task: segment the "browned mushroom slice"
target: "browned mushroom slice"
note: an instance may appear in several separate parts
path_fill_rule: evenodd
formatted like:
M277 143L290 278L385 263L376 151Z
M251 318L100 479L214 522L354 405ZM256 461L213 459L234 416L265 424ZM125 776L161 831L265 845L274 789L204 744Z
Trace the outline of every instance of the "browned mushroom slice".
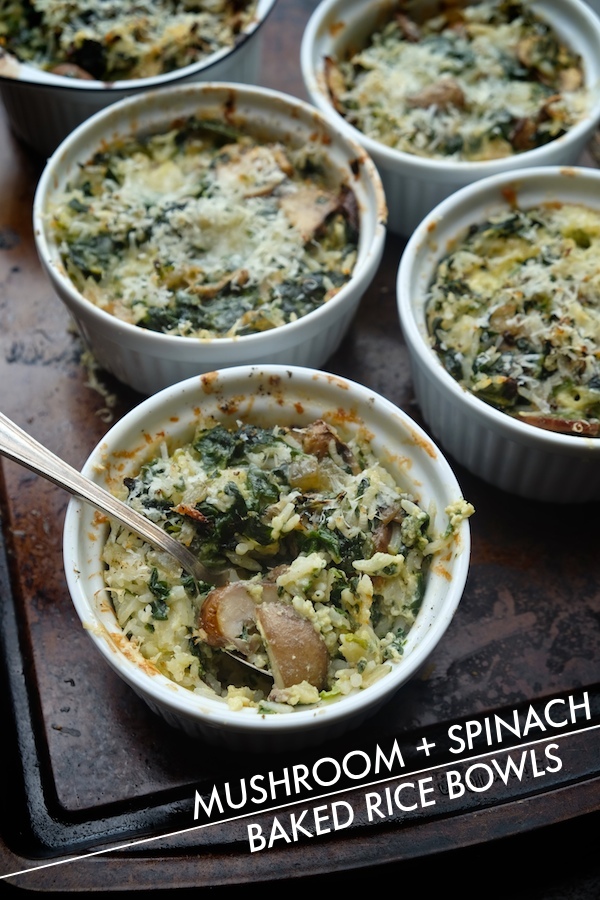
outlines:
M304 428L298 431L304 451L321 459L328 455L331 441L337 444L339 440L338 436L334 429L323 420L319 418Z
M157 275L160 283L172 291L183 289L205 300L212 299L222 292L227 285L232 284L241 286L248 281L249 273L244 269L239 269L226 274L217 282L204 281L205 271L202 266L190 264L190 265L178 267L177 270L161 272L157 269Z
M535 119L524 117L517 120L510 136L510 142L515 150L524 151L535 148L537 144L536 137L538 129L538 124Z
M574 420L542 415L524 414L520 414L516 417L525 423L551 431L559 433L595 437L600 436L600 423L596 422L590 422L583 420Z
M465 97L463 91L456 81L450 78L443 78L440 81L426 87L417 93L408 97L406 101L409 108L426 108L434 106L441 110L445 110L452 106L462 109L465 105Z
M340 439L334 428L320 418L298 432L305 452L322 459L329 455L332 441L337 453L350 468L353 473L357 474L360 469L351 449Z
M536 34L525 37L517 43L517 58L522 65L529 69L531 74L541 82L548 85L555 83L556 75L556 62L551 59L548 48L548 40L546 34Z
M257 636L250 637L248 632L255 632L256 612L256 604L245 582L237 581L212 590L208 595L202 606L198 620L199 628L205 632L204 639L210 646L235 649L243 655L256 650ZM267 575L266 580L260 583L252 582L253 590L263 604L278 601L279 596L276 581L279 573L288 567L282 566Z
M515 337L518 333L518 323L515 319L517 311L517 306L515 302L509 301L495 308L489 318L490 326L495 333L504 335L509 334Z
M534 35L529 35L520 40L517 45L517 58L526 68L534 67L539 60L540 46L539 38Z
M325 687L329 660L329 655L323 640L310 622L289 605L279 602L261 604L256 610L258 623L265 645L275 686L279 688L286 688L306 681L321 691Z
M193 264L185 265L174 269L167 265L163 270L159 263L155 264L156 276L161 284L163 284L171 290L186 289L200 281L204 276L204 271L203 267Z
M420 29L416 22L403 13L399 12L395 15L395 20L403 37L407 42L416 43L420 41L421 37Z
M553 118L556 116L556 110L552 107L563 98L559 92L546 98L540 107L538 114L538 121L543 122Z
M328 56L324 56L324 72L325 80L333 105L337 112L343 115L345 110L338 97L346 91L346 85L343 75L336 61Z
M201 608L198 622L199 626L205 633L205 640L210 646L234 648L243 653L248 651L248 643L245 632L248 627L254 625L256 613L256 606L244 582L233 582L223 587L213 589L208 595Z
M574 67L569 67L559 72L559 82L561 90L568 92L577 90L582 86L583 80L583 74L580 68Z
M375 552L384 552L388 549L393 533L393 521L400 522L402 518L402 508L399 506L391 506L384 509L378 510L377 523L372 532L373 543Z
M65 77L83 80L95 80L93 75L74 63L61 63L50 70L52 74L54 74Z
M340 201L340 208L351 227L358 231L359 227L359 211L358 202L355 194L351 189L345 186L342 189Z
M189 292L205 300L212 299L222 292L224 288L235 280L236 272L232 272L224 276L217 282L192 283L188 287Z
M220 183L229 183L235 192L246 198L269 195L292 174L293 169L282 147L278 145L262 145L249 147L237 145L227 145L223 150L222 156L218 161L216 167L217 178Z
M291 223L301 235L304 242L309 241L323 224L327 217L339 207L340 199L332 193L310 183L306 183L299 186L296 190L288 192L282 195L279 201L279 205Z

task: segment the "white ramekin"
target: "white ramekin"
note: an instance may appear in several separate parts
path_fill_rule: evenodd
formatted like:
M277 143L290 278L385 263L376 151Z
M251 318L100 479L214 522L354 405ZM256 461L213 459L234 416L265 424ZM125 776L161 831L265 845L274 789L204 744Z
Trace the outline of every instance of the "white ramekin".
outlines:
M250 25L238 38L234 47L224 48L189 66L153 77L119 81L109 84L100 81L74 79L43 71L8 54L0 55L0 94L15 134L42 155L48 157L63 139L84 120L105 107L133 94L177 84L212 80L229 81L252 84L257 82L262 50L262 35L260 28L277 0L258 0L256 14Z
M65 139L47 163L36 192L33 211L34 234L40 260L56 292L70 310L85 341L100 365L124 382L143 393L151 393L193 375L237 364L281 363L319 367L336 350L353 317L362 296L377 270L384 247L386 210L382 186L375 166L361 147L335 129L317 110L302 101L267 89L232 84L210 83L152 92L127 99L96 114ZM223 118L271 138L299 145L309 142L324 147L333 168L355 193L359 209L359 249L352 277L330 301L298 320L265 332L240 337L205 340L161 334L122 321L92 304L79 293L66 273L48 221L47 212L53 193L62 189L80 163L88 160L100 147L125 136L167 128L179 117L202 113L219 120Z
M600 171L589 168L545 167L518 171L491 177L462 189L436 207L421 223L406 246L398 271L397 290L400 321L410 357L416 397L426 422L443 447L459 462L475 474L501 489L532 499L562 503L600 500L600 439L559 434L526 424L494 408L465 390L444 368L428 337L425 315L425 301L437 265L452 242L466 232L469 226L486 220L495 211L510 210L513 196L520 207L529 208L544 202L570 202L592 206L600 212Z
M431 209L455 190L481 178L524 167L576 163L600 119L600 19L580 0L548 0L531 3L534 12L551 24L564 41L581 55L585 69L586 85L590 92L590 112L563 136L541 147L498 160L474 162L429 159L392 149L368 137L349 124L333 107L325 79L324 62L326 57L342 57L347 47L360 45L382 20L392 4L389 0L323 0L314 12L304 32L301 48L301 65L304 82L310 100L329 117L339 130L359 141L375 162L382 177L389 212L388 225L390 231L408 236Z
M399 481L432 515L432 525L438 533L446 529L445 507L461 497L460 488L446 460L424 432L402 411L374 392L358 384L309 369L270 366L264 367L237 367L189 379L148 398L113 426L90 456L82 471L107 488L138 471L141 464L154 456L165 436L172 447L190 440L201 416L212 416L234 428L238 419L271 428L276 423L302 425L321 417L355 431L364 424L372 436L373 451ZM451 544L433 558L420 611L408 637L402 660L392 665L392 671L367 689L321 707L262 717L256 710L231 711L223 700L202 698L155 672L124 637L104 588L101 554L108 527L88 505L72 499L67 510L64 533L64 560L69 591L84 628L107 662L161 717L193 736L234 749L269 751L297 748L333 739L375 713L421 666L447 629L463 592L469 564L470 536L468 521L462 521Z

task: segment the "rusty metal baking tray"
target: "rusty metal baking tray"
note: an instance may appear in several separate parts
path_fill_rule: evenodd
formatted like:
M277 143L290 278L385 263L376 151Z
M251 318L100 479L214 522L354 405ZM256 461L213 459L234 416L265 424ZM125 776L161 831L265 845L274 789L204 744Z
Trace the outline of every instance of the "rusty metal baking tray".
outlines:
M1 468L0 617L4 787L0 829L0 884L44 892L118 891L127 889L210 888L320 877L319 884L353 889L384 869L400 879L417 870L439 885L473 865L472 853L495 870L485 895L522 897L566 897L575 872L583 877L581 897L599 896L600 872L584 856L600 817L600 526L600 505L556 506L514 499L454 466L465 496L474 504L472 564L464 596L451 626L421 673L369 722L344 738L311 751L277 756L216 751L173 730L153 714L104 663L81 628L67 593L61 558L61 530L67 499L59 490L7 461ZM562 767L537 776L530 762L524 777L451 799L442 791L449 754L431 757L437 804L368 821L363 784L340 795L357 813L348 828L250 853L246 819L197 829L193 815L195 792L206 795L213 785L316 760L389 745L394 739L408 749L406 773L425 766L414 747L424 739L443 748L450 726L529 709L543 710L547 701L588 694L589 720L539 738L555 738ZM41 274L31 235L31 201L42 163L19 147L0 116L0 408L53 450L79 468L106 430L107 395L90 388L78 338L70 330L68 316ZM383 264L343 345L326 368L370 386L420 420L413 398L409 365L395 310L395 275L403 243L389 237ZM278 61L289 59L314 0L282 0L268 28L278 30L277 50L269 60L272 84L278 83ZM548 864L511 883L498 859L548 853ZM139 396L100 373L100 381L115 401L110 413L117 419L140 400ZM282 816L327 801L306 797ZM540 894L543 872L553 872L552 889ZM255 820L268 829L274 813L261 811ZM297 90L296 75L279 86Z

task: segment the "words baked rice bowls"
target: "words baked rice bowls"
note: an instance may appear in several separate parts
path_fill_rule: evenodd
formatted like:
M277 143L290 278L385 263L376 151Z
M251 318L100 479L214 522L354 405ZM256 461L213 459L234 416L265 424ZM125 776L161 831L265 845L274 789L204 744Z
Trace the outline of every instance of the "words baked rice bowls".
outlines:
M408 236L430 210L453 191L483 177L526 166L576 163L600 118L600 20L579 0L554 0L522 4L517 0L489 0L452 4L355 0L325 0L314 12L304 34L301 53L303 77L309 97L343 131L362 143L380 170L388 204L390 230Z
M34 202L34 232L41 262L60 298L66 303L98 363L137 390L150 393L189 376L230 365L265 362L320 366L337 347L377 269L384 246L386 209L379 177L365 151L335 130L316 110L298 100L266 89L214 84L175 89L122 101L83 124L52 156L40 180Z
M399 316L410 355L417 399L431 430L455 459L492 484L525 497L552 502L582 502L600 499L600 379L599 283L596 247L600 238L600 172L593 169L546 167L498 175L462 189L433 210L415 231L400 262L397 285ZM455 338L462 327L462 339Z
M213 590L206 584L195 594L170 559L104 523L87 505L72 501L67 512L64 540L65 571L73 602L93 642L116 671L156 712L193 735L243 749L281 749L331 739L375 712L419 668L445 632L463 592L469 560L468 506L444 457L417 426L387 400L360 385L311 369L276 367L236 367L187 380L145 400L110 430L84 466L85 473L165 524L208 562L223 554L231 584ZM264 668L265 648L276 681L254 683L249 669L219 669L223 648L238 650ZM310 656L299 684L290 684L290 655L302 666ZM324 653L326 674L319 670Z
M134 93L192 81L225 80L255 84L258 74L262 40L260 29L276 0L248 0L244 3L165 3L161 0L141 0L132 12L121 0L108 0L97 7L77 0L66 4L60 0L7 0L0 22L0 94L15 133L45 157L81 122L104 107Z

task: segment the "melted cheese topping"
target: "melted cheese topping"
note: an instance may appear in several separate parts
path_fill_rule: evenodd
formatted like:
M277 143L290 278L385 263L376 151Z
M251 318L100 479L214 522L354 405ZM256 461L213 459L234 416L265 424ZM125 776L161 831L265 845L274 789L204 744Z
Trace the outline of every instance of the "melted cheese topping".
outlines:
M0 0L0 43L20 60L63 75L82 78L92 78L109 82L155 76L192 64L224 48L233 47L237 36L253 22L256 8L255 0L138 0L134 3L121 0L30 0Z
M549 26L531 13L520 0L490 0L460 8L454 5L445 13L419 24L398 12L382 30L372 34L368 45L345 60L327 60L328 84L336 108L357 128L370 137L397 150L426 157L476 161L504 157L540 146L564 134L586 111L587 101L580 58L562 44Z
M573 204L549 204L532 209L503 212L472 228L439 265L429 294L426 317L432 341L447 370L466 388L488 403L531 424L564 433L598 436L600 432L600 211Z
M204 338L231 337L267 330L295 320L328 301L351 276L356 257L358 219L350 190L330 182L317 149L293 149L277 143L260 143L219 123L193 120L169 132L109 148L82 167L75 181L52 203L51 222L66 268L76 287L93 303L126 322L169 334Z

